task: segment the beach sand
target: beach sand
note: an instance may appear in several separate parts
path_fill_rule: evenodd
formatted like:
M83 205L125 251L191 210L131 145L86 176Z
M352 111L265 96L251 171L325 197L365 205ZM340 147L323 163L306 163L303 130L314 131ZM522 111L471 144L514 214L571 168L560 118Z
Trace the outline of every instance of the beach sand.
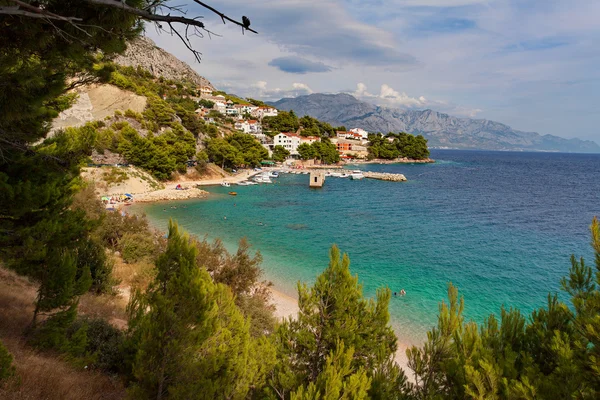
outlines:
M297 299L290 296L275 289L270 288L272 296L273 304L276 308L275 312L275 316L280 320L291 317L294 318L297 314L299 310ZM411 372L408 367L408 359L406 355L406 350L412 346L401 342L399 338L397 343L398 347L395 357L396 363L406 372L408 379L412 382L414 382Z

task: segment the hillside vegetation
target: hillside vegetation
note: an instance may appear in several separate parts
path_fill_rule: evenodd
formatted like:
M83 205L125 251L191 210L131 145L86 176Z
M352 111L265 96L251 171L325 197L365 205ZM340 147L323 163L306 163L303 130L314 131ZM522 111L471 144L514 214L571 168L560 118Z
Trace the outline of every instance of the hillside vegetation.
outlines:
M394 399L427 400L450 399L596 399L600 397L600 226L595 218L590 226L595 267L573 257L568 275L561 282L568 305L551 293L547 304L526 317L517 309L503 309L480 324L464 321L462 298L450 283L447 302L440 304L438 324L432 328L423 347L408 350L409 371L403 371L393 360L398 344L389 320L390 288L380 288L373 298L365 298L358 277L351 274L349 257L332 245L329 260L312 285L298 283L298 317L276 323L269 300L268 282L263 282L260 253L253 251L244 239L231 254L218 239L212 242L191 237L172 220L166 235L150 228L146 218L106 211L94 193L96 189L84 183L80 172L94 152L110 149L135 158L153 174L161 178L181 167L198 137L221 138L240 151L252 153L255 147L219 132L228 122L224 117L214 129L192 118L193 109L185 97L194 88L154 77L142 69L117 67L102 58L124 50L126 40L139 36L141 29L140 13L157 11L155 2L128 0L125 7L77 1L47 0L41 7L27 2L39 14L67 15L73 19L47 20L22 14L0 15L0 82L7 82L0 95L0 293L0 398L42 398L217 399ZM51 120L72 103L67 77L94 74L111 83L144 96L149 100L143 114L125 113L81 127L67 129L40 143L49 131ZM109 180L120 181L117 171Z

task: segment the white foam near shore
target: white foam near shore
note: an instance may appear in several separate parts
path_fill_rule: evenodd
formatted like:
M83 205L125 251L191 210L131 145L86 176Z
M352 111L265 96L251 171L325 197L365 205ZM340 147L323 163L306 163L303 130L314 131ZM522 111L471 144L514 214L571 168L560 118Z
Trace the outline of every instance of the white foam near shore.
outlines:
M274 306L275 306L275 316L280 320L291 317L292 318L296 317L299 311L298 303L296 299L275 289L271 288L271 292ZM397 344L398 348L395 357L396 362L405 372L408 378L412 382L414 382L413 377L408 367L408 359L406 355L406 351L410 346L398 340Z

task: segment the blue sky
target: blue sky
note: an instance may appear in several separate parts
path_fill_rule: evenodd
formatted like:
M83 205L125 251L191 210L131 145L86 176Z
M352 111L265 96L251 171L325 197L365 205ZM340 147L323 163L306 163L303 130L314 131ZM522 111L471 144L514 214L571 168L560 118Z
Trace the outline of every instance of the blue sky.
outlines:
M418 109L430 108L453 115L496 120L520 130L600 141L600 0L372 0L255 0L251 1L231 0L223 3L208 3L233 17L248 16L259 35L241 33L239 27L222 24L219 18L196 6L191 6L187 15L204 15L205 25L221 37L192 38L192 45L203 53L203 63L197 64L177 38L162 34L149 27L147 33L156 43L187 62L219 88L236 94L270 100L318 92L349 92L366 101L388 107Z

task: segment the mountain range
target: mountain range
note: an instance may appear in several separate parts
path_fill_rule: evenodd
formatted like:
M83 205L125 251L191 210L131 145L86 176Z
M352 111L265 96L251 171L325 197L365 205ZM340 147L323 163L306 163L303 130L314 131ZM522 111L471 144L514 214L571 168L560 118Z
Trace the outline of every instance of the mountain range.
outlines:
M345 93L335 94L326 94L316 93L292 98L284 98L271 104L280 110L292 110L299 116L308 115L336 126L345 126L349 129L354 128L361 128L371 132L396 132L400 131L416 134L422 134L428 141L430 148L472 149L495 150L583 152L600 153L600 147L597 143L587 140L563 138L547 134L543 135L533 132L525 132L513 129L502 123L481 119L459 118L431 110L403 110L377 106L357 99L353 96Z

